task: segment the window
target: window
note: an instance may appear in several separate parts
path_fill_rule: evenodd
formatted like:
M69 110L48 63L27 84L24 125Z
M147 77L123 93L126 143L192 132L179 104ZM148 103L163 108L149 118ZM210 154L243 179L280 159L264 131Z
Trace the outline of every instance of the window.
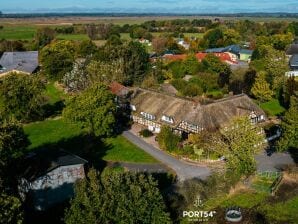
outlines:
M163 115L161 119L163 121L173 124L174 122L173 118L165 115Z
M151 120L155 120L155 116L145 112L141 112L140 114L147 119Z
M188 124L188 126L190 130L197 131L198 129L198 125L190 124Z
M130 107L132 111L136 111L136 106L134 105L130 105Z

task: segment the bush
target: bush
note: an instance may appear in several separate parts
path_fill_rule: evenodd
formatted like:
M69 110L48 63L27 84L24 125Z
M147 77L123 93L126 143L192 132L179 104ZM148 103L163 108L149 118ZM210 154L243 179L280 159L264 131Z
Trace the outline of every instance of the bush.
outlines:
M168 126L164 126L161 128L161 132L160 132L157 137L159 145L161 148L161 149L169 151L174 151L178 149L178 145L180 141L181 137L177 135L172 132L171 128L167 127Z
M141 136L146 138L149 137L153 136L153 134L150 130L146 129L144 129L139 132L139 133Z

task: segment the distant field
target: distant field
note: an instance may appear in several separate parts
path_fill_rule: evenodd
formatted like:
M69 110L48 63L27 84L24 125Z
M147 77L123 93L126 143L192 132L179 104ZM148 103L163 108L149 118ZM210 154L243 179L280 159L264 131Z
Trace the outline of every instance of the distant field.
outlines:
M8 25L4 25L4 27L1 31L0 29L0 39L15 40L29 40L33 39L37 28L36 26L20 26Z
M104 17L96 16L93 17L89 16L70 16L60 17L55 16L51 17L26 18L1 18L1 24L21 24L44 25L68 25L75 24L98 23L112 23L120 25L129 24L139 24L151 20L162 20L185 19L209 19L214 20L215 18L219 18L223 20L250 20L258 22L283 21L298 21L298 18L288 18L266 17L231 17L209 16L142 16L120 17L116 17L118 16L113 17L103 16Z
M72 40L89 40L89 37L85 34L58 34L57 37L57 39Z

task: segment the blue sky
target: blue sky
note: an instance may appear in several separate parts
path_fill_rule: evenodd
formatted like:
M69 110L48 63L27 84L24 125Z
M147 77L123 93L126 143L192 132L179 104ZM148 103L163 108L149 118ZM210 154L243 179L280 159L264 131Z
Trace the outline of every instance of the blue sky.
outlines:
M118 11L129 11L154 12L178 12L185 13L189 12L208 13L212 13L225 12L229 13L238 12L298 12L298 0L0 0L0 10L4 11L20 11L25 10L27 11L41 9L52 10L68 8L73 8L74 10L97 9L98 11L106 9Z

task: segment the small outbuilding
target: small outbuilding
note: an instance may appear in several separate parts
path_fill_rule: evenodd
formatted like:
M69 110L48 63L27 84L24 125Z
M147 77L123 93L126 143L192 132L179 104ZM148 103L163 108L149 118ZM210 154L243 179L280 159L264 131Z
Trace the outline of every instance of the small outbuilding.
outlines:
M39 65L38 60L38 51L27 51L23 52L4 52L0 60L0 77L6 75L11 72L30 74L34 73L37 69Z
M37 153L31 153L26 157L23 168L24 172L22 177L19 182L19 190L24 199L26 198L31 208L39 211L43 211L59 203L61 203L71 198L74 193L74 183L78 180L85 178L85 169L84 167L87 161L78 156L62 150L43 150Z

